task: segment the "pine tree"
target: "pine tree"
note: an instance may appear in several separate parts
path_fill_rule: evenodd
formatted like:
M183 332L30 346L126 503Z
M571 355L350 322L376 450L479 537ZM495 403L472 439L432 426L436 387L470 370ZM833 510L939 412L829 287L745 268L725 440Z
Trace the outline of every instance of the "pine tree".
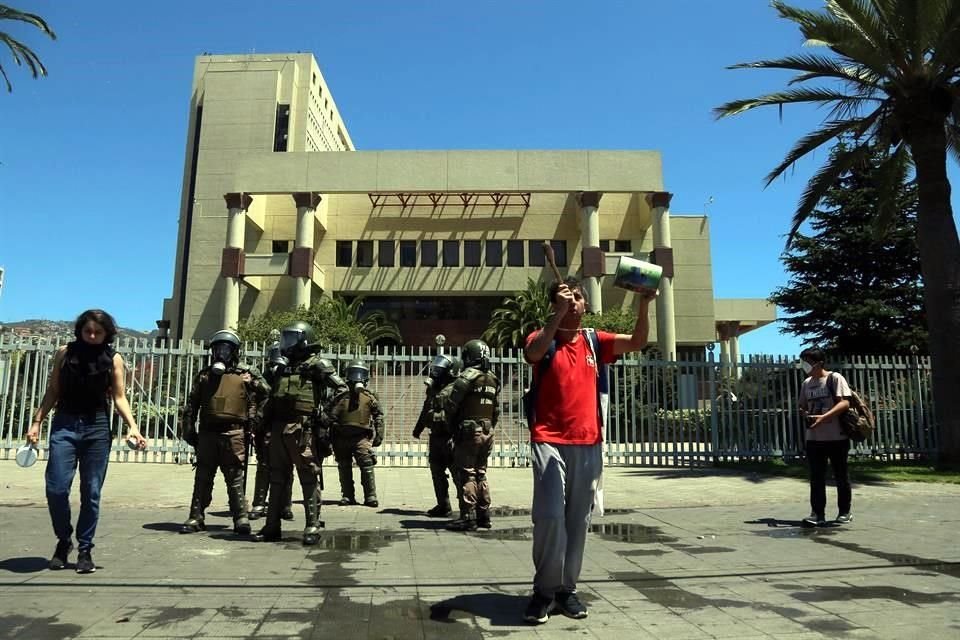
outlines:
M785 319L786 331L803 338L805 344L819 346L841 354L909 354L913 345L922 353L928 353L927 333L917 236L917 193L915 185L905 182L908 168L904 162L893 174L888 167L881 168L881 155L875 152L869 161L842 174L834 183L810 218L811 235L798 234L781 260L790 274L789 284L774 291L771 300L791 314ZM889 179L900 183L895 207L880 208L879 190L889 190Z

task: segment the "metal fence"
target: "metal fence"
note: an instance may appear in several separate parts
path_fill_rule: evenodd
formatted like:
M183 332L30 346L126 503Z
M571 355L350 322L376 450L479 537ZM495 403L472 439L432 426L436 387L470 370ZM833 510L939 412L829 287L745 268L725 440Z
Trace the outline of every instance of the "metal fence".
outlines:
M718 461L802 456L804 427L796 405L803 374L795 359L780 357L753 357L737 363L717 362L710 351L705 361L657 361L630 355L611 367L611 389L605 443L607 464L667 466L708 464ZM128 342L117 347L126 362L126 387L133 413L150 446L146 452L133 452L124 445L119 416L110 417L114 433L113 461L188 463L191 449L176 437L176 417L196 372L208 363L208 354L201 343L182 342L175 346L159 346L146 342ZM922 357L857 357L834 365L873 408L879 426L874 437L857 447L856 453L892 457L928 456L936 451L936 431L933 418L929 359ZM423 404L425 375L437 348L403 347L389 349L339 349L322 354L340 365L359 355L371 365L371 387L378 395L386 415L386 435L377 455L380 463L393 466L426 466L428 444L410 435ZM29 340L0 336L0 458L11 458L23 441L34 411L42 399L58 342ZM493 370L502 382L500 425L497 430L491 466L528 466L530 441L520 402L531 372L519 351L501 350L492 356ZM263 367L263 344L247 344L243 356L249 363ZM45 446L49 417L40 436Z

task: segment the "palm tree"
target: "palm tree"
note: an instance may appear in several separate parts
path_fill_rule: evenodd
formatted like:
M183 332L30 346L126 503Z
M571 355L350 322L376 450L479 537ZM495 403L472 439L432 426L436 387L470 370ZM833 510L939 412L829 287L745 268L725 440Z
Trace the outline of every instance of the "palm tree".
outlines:
M4 31L0 31L0 43L5 44L10 51L15 63L19 66L26 65L30 70L34 78L47 75L47 71L37 55L28 47ZM25 22L38 28L52 39L56 39L56 35L46 22L40 16L20 11L6 5L0 4L0 21L7 20ZM8 92L12 92L12 87L5 69L0 63L0 73L6 85Z
M350 324L358 325L361 333L365 339L367 344L374 344L386 340L394 341L398 343L402 342L402 337L396 324L390 320L383 311L363 312L364 296L358 296L348 303L344 298L338 296L324 300L327 306L325 312L330 314L339 321Z
M766 179L767 185L816 148L842 137L854 142L831 156L809 181L795 212L787 243L789 247L797 231L839 176L868 159L871 144L879 144L886 154L880 170L893 173L903 156L912 159L918 193L918 241L928 322L941 463L960 464L960 244L952 213L946 163L948 150L960 161L960 0L828 0L825 11L801 10L776 0L771 4L781 17L797 24L808 45L827 48L823 53L809 53L736 65L730 68L783 69L798 72L785 90L760 97L733 101L714 109L717 117L733 116L758 107L791 104L811 104L830 107L821 128L802 137ZM880 181L890 188L888 194L880 193L879 225L891 220L896 180Z
M490 322L482 338L492 346L499 348L522 347L524 340L529 333L545 323L551 308L546 284L542 281L538 281L528 278L527 289L505 300L503 305L492 313Z

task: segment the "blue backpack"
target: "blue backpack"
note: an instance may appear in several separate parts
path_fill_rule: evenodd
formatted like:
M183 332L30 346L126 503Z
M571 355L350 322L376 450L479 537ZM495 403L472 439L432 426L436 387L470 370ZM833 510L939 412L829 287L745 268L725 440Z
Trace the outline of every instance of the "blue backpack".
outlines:
M556 340L553 340L542 360L535 364L536 371L530 386L523 396L523 408L528 428L532 428L535 421L535 410L539 384L548 370L557 349ZM586 337L598 368L597 389L597 406L602 418L601 396L609 391L608 365L600 363L599 355L600 349L600 342L596 330L591 328L586 328L581 330Z

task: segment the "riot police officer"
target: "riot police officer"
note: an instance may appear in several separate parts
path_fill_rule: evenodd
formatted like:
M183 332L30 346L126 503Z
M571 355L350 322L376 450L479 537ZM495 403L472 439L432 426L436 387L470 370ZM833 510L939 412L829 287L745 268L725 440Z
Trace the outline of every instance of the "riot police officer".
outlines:
M464 344L462 356L465 368L457 378L440 393L440 402L454 437L454 452L455 478L461 483L460 518L448 524L448 529L459 531L473 531L479 527L490 528L490 493L486 473L488 459L492 449L493 433L499 418L499 404L500 382L490 370L490 348L483 340L474 339Z
M239 364L240 340L236 333L225 329L214 334L210 340L211 364L196 374L187 402L183 408L180 422L184 440L196 449L196 472L189 517L180 529L181 533L192 533L205 529L204 514L211 501L213 485L217 469L221 469L226 483L229 507L234 521L234 531L241 534L250 534L243 488L244 470L246 459L246 438L251 430L258 428L270 389L263 377L254 368Z
M349 392L339 395L331 412L333 449L338 468L342 496L339 505L357 505L351 463L355 459L360 471L361 484L364 494L364 506L379 507L376 491L374 468L376 461L372 448L380 445L384 435L383 413L376 395L366 387L369 380L369 368L360 360L352 360L347 365L345 373Z
M459 358L441 353L433 359L430 367L424 403L416 425L412 433L413 437L419 439L424 429L430 428L428 447L428 460L437 504L426 512L429 517L449 517L452 513L448 490L447 470L454 471L453 460L453 439L444 419L443 411L439 401L440 392L459 375L462 365ZM460 484L454 475L454 483L459 502L460 492Z
M293 467L295 467L304 498L305 526L303 533L303 545L317 544L323 523L320 519L320 477L322 457L328 454L329 444L321 441L324 420L322 415L325 399L345 389L330 363L317 355L311 355L312 326L304 322L296 322L281 331L280 354L288 361L278 369L276 382L267 405L265 420L271 430L269 455L270 465L270 487L266 523L256 537L256 541L275 541L281 538L281 514L286 484L292 483Z
M260 427L253 433L253 447L256 453L257 461L252 501L252 507L249 513L249 520L258 519L266 514L268 492L270 487L269 452L271 431L261 420ZM287 358L283 356L280 350L280 331L275 329L270 332L264 375L271 387L275 386L280 374L289 363ZM284 496L281 517L285 520L291 520L295 517L292 512L292 475L290 481L284 488Z

